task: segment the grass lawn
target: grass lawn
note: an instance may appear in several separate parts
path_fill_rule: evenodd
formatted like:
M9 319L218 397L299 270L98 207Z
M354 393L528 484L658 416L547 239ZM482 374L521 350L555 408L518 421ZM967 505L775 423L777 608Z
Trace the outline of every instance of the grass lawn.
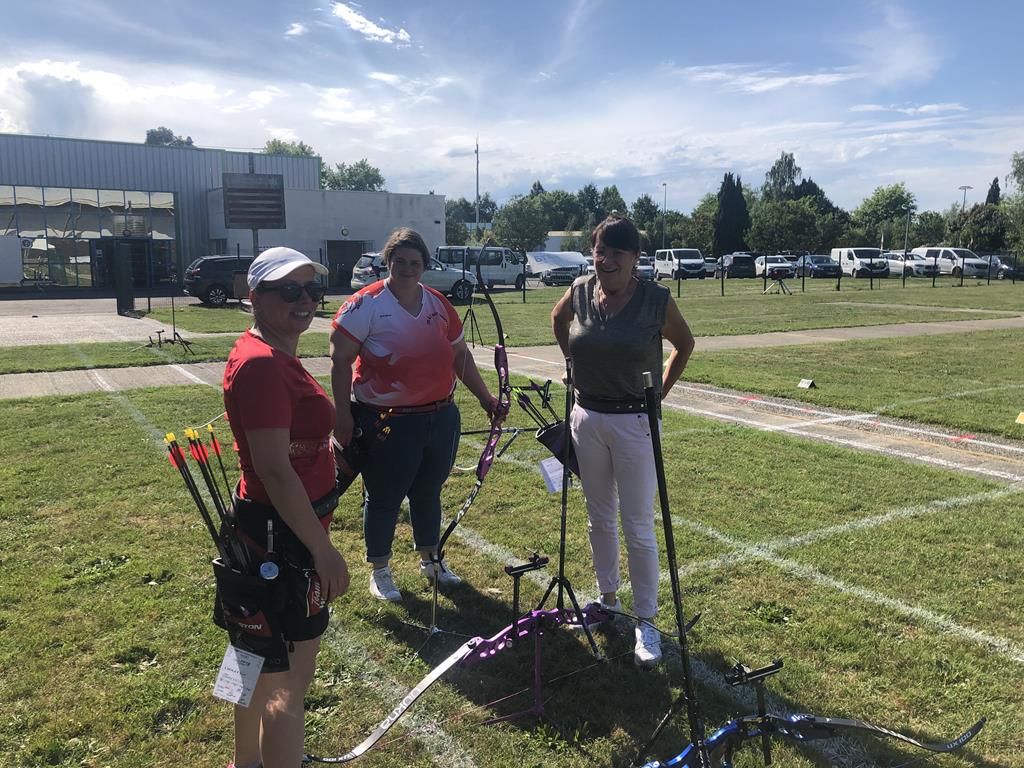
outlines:
M696 354L684 373L687 380L838 407L939 424L966 431L976 431L1024 439L1024 425L1014 423L1017 416L1024 408L1024 351L1017 331L977 331L966 334L955 334L776 348L731 350ZM802 378L813 378L817 389L799 389L795 386Z
M787 668L770 684L773 708L861 718L934 740L951 736L984 714L990 724L962 754L923 765L1024 767L1019 738L1024 733L1019 624L1024 598L1012 584L1022 542L1012 520L1022 498L993 483L775 434L760 433L669 411L664 420L668 475L687 611L703 613L692 643L709 730L746 706L720 680L737 659L756 666L782 656ZM220 408L220 393L199 386L1 402L0 425L6 460L0 464L0 544L5 574L0 583L0 697L5 703L0 739L0 764L7 766L189 766L221 768L230 756L230 708L209 695L226 639L209 621L211 543L162 447L162 433L204 420ZM549 679L546 722L528 718L492 728L479 724L486 716L524 709L529 703L530 649L525 647L451 674L431 689L362 764L381 767L411 761L484 766L557 766L628 765L680 687L678 666L642 673L631 665L631 637L598 635L609 661L596 666L578 634L558 630L545 636L545 679ZM429 622L429 594L418 580L407 520L399 523L394 564L404 603L384 605L368 596L357 497L344 496L331 532L353 570L352 590L337 605L309 701L307 746L334 755L362 739L410 686L461 642L449 636L436 638L421 652L425 634L401 622ZM546 493L534 466L544 449L524 434L495 466L449 549L451 564L467 582L441 598L439 624L456 632L490 635L509 621L511 585L501 566L535 552L557 555L558 495ZM594 595L582 495L571 492L566 572L583 599ZM918 755L858 738L842 748L889 766ZM456 509L473 485L472 471L456 471L442 495L446 511ZM779 746L778 765L806 767L833 763L819 753ZM660 757L675 753L683 742L683 718L676 719L655 750ZM455 464L473 468L481 448L479 438L465 437ZM524 605L537 601L555 566L535 580L523 579ZM469 397L462 407L465 429L480 428L486 419ZM666 577L659 623L668 629L672 614ZM760 764L754 747L738 756L737 768ZM995 646L953 626L1006 641ZM518 412L509 424L527 425Z

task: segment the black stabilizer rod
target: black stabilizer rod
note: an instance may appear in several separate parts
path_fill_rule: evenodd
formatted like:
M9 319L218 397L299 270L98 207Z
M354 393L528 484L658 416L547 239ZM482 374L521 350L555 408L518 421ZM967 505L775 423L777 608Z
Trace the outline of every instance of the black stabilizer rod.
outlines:
M688 626L683 612L681 591L675 550L674 537L660 437L659 415L660 411L660 396L654 385L654 378L652 372L643 372L646 407L655 464L659 499L663 523L665 543L683 670L683 686L682 697L687 715L691 742L698 755L701 768L712 768L705 743L705 729L699 704L694 691L692 670L687 637ZM644 751L650 746L667 723L671 713L658 726Z

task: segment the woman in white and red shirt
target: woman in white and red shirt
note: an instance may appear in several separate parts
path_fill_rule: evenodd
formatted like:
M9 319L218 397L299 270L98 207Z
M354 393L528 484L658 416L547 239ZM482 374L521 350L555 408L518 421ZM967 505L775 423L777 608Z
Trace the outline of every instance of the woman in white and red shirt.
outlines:
M423 238L411 228L401 228L392 234L381 253L390 276L359 290L339 309L331 336L332 388L336 405L335 438L346 446L358 427L361 443L369 454L362 472L366 490L364 509L364 535L368 561L372 566L369 591L380 600L402 600L389 567L394 533L402 500L408 497L411 522L422 575L429 581L453 585L461 580L443 563L432 563L439 542L441 514L440 491L452 468L458 446L461 420L452 398L457 378L463 382L489 414L499 404L484 383L463 337L462 323L456 311L443 295L419 282L431 259ZM352 400L351 410L343 405Z

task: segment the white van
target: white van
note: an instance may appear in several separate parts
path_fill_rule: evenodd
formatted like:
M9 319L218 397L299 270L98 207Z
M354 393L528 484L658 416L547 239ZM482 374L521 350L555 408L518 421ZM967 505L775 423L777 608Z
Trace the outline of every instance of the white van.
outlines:
M928 262L933 263L937 262L939 273L959 277L962 272L965 277L988 277L989 263L980 258L969 249L936 246L934 247L919 247L912 250L913 254L921 256Z
M871 277L880 278L889 276L889 262L882 254L881 249L870 247L846 247L831 249L831 258L841 266L843 274L855 277Z
M481 262L481 274L489 289L499 284L512 285L520 290L524 285L523 257L507 248L495 247L486 247ZM435 253L437 259L446 266L460 270L464 268L469 273L476 274L476 265L481 248L472 246L439 246Z
M656 278L660 280L664 276L675 280L678 276L683 279L690 278L705 279L706 271L704 258L699 249L681 248L656 250L654 262Z

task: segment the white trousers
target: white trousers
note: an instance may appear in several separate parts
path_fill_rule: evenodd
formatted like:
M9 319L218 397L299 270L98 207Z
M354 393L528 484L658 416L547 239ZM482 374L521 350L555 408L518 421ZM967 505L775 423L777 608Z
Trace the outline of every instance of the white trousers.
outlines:
M598 587L602 594L614 592L621 588L618 520L619 516L626 543L628 566L633 595L633 612L644 619L656 615L659 574L659 554L654 529L653 501L656 490L656 473L647 414L602 414L575 405L570 418L571 433L580 468L589 521L588 530Z

